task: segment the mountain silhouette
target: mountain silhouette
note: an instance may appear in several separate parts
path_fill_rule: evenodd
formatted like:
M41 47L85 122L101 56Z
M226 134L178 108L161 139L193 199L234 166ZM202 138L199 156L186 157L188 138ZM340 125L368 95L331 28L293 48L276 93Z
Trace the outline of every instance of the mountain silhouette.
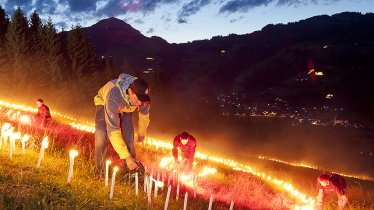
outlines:
M156 74L162 74L170 83L170 87L176 100L181 102L188 98L189 104L197 104L197 108L207 101L214 101L219 94L228 94L232 92L246 93L248 102L264 101L278 97L283 98L294 105L307 104L325 104L327 93L334 93L335 97L332 103L341 105L358 112L367 117L374 119L374 94L372 90L374 79L374 14L370 13L365 14L350 12L345 12L329 16L325 15L317 16L296 22L285 24L269 24L259 31L242 35L217 36L207 40L202 40L179 44L170 44L159 37L148 38L124 22L114 18L105 19L86 29L94 45L98 56L112 56L118 65L123 67L125 59L129 67L136 70L139 77L150 67ZM310 62L316 72L322 72L323 76L310 77ZM151 63L145 60L148 56L154 59Z

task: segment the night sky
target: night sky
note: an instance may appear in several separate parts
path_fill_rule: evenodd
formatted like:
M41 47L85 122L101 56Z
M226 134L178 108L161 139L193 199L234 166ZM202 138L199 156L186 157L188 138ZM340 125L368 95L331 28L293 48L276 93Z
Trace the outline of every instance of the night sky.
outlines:
M6 8L9 17L14 9L19 5L28 16L35 10L40 14L41 18L45 20L51 17L57 28L69 30L72 25L79 24L84 27L92 25L101 19L109 17L115 17L124 20L146 36L159 36L171 43L179 43L202 39L208 39L216 35L241 34L249 33L260 29L270 23L284 23L293 22L317 15L328 15L348 11L366 13L374 11L374 0L0 0L0 5Z

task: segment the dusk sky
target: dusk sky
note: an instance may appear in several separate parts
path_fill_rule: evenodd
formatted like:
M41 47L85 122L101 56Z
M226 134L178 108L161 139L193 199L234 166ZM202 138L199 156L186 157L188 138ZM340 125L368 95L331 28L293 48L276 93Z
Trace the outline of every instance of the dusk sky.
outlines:
M317 15L325 14L330 15L341 12L350 11L365 13L374 12L374 0L0 0L0 5L6 8L9 17L18 4L29 16L35 9L44 21L50 16L57 28L69 30L72 25L79 24L84 27L92 25L103 18L114 17L124 20L146 36L159 36L171 43L179 43L202 39L208 39L216 35L243 34L259 30L267 24L286 23L300 20Z

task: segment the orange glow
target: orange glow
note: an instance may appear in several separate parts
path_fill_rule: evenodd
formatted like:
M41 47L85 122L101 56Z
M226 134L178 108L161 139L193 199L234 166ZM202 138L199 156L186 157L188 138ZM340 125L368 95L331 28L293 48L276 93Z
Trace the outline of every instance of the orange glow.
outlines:
M289 162L282 160L268 157L262 156L258 156L259 159L261 159L276 162L297 167L301 167L308 168L316 170L320 170L321 169L316 166L314 166L307 164L301 163L297 163ZM336 174L346 177L347 177L364 180L370 181L374 181L374 178L367 176L362 176L347 174L339 172L334 172L336 171L327 170L331 173Z
M240 163L230 159L227 159L202 153L197 151L195 157L198 159L204 160L230 167L234 170L243 172L251 174L258 177L264 181L270 184L277 186L281 190L287 192L291 197L296 198L295 209L311 209L314 204L314 199L302 193L298 190L293 187L292 184L286 182L278 179L270 175L263 172L256 171L251 167L247 165ZM66 120L70 121L68 124L77 129L82 131L94 133L95 129L93 123L86 122L80 121L82 123L76 123L77 119L67 116L61 114L56 112L52 112L53 114L58 116ZM161 149L170 150L174 147L172 144L166 141L157 140L153 138L149 138L141 145L152 147L156 149ZM0 101L0 105L10 108L19 110L24 111L32 112L36 112L36 109L30 108L23 106L11 104L6 102ZM211 175L217 173L217 169L209 167L205 167L198 175L202 176ZM193 180L191 176L182 174L181 179L189 182ZM170 162L170 158L161 161L160 166L162 165L166 168ZM43 141L42 145L46 148L48 147L48 138L46 137ZM115 166L114 171L116 172L119 168Z
M29 115L21 115L19 119L19 122L23 124L31 125L31 119Z
M78 155L78 151L76 150L70 150L69 156L74 158L75 157Z
M47 136L43 138L42 144L43 148L48 148L48 143L49 145L48 140L48 136Z

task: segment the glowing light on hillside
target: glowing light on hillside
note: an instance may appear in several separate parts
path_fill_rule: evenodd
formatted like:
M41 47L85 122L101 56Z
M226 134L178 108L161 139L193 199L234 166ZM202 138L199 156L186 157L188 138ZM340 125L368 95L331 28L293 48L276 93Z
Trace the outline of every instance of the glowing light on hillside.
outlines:
M286 182L273 177L265 173L256 172L252 167L242 164L232 160L219 157L215 156L208 155L200 152L196 152L195 157L199 159L212 161L213 162L222 164L230 167L234 170L240 171L254 175L269 183L277 186L281 189L287 192L290 196L294 197L297 201L297 203L303 203L303 205L299 205L299 207L303 207L303 209L307 209L310 207L314 206L314 199L302 193L298 190L294 188L292 184ZM174 146L172 144L151 138L144 141L144 145L152 146L156 148L162 148L171 150ZM160 165L166 167L171 160L170 158L165 158L161 160ZM185 183L191 180L191 176L186 175L182 174L181 179ZM216 173L216 171L212 169L206 168L203 174L207 173L212 172Z
M87 125L75 123L74 122L70 122L72 123L69 123L69 125L76 129L87 132L92 133L96 132L95 131L95 130L94 126Z
M68 174L67 183L70 183L73 173L74 160L77 155L78 155L78 151L76 150L70 150L69 155L70 161Z
M295 198L299 204L295 205L295 209L308 209L314 205L314 199L302 193L296 189L289 183L275 178L265 173L261 173L256 171L251 167L247 165L242 164L232 160L206 154L200 152L196 152L195 157L198 159L205 160L224 165L230 167L234 170L240 171L254 175L262 179L263 180L272 184L287 192L290 196ZM87 132L94 133L94 124L89 122L77 123L77 119L67 116L61 114L56 112L54 114L66 120L70 120L69 124L76 129L81 130ZM161 148L167 150L171 150L174 146L170 143L165 141L157 140L152 138L148 138L142 145L151 146L158 149ZM23 106L19 106L11 104L6 102L0 101L0 105L19 110L24 111L35 111L35 109L30 108ZM209 174L216 173L215 169L209 168L205 168L201 174ZM164 168L167 164L161 162L160 165L164 164ZM299 205L300 202L303 205Z
M109 167L112 162L111 160L107 160L106 162L105 173L105 187L107 187L109 183Z
M203 176L212 175L216 173L217 173L217 169L215 168L208 167L204 167L202 171L203 172L198 173L198 176Z
M333 98L333 94L329 93L331 94L328 94L326 95L326 99L332 99Z
M116 173L117 173L119 169L116 165L113 170L112 176L112 180L110 190L110 194L109 198L112 199L113 197L114 191L115 181Z
M30 125L31 125L31 117L28 115L21 115L19 119L19 122L23 124Z
M48 136L44 137L42 142L41 145L39 156L37 166L37 168L39 168L42 160L44 157L44 151L47 147L48 149Z
M25 134L22 139L21 141L22 145L22 149L23 155L25 152L25 147L26 141L28 141L30 137L28 134Z
M320 170L320 168L319 167L308 164L302 163L298 163L290 162L274 158L272 158L264 156L258 156L259 159L261 159L276 162L280 163L297 167L301 167L308 168L316 170ZM374 181L374 178L372 177L366 176L362 176L347 174L340 172L333 171L331 170L327 170L331 173L340 175L346 177L354 178L357 179L370 181Z

